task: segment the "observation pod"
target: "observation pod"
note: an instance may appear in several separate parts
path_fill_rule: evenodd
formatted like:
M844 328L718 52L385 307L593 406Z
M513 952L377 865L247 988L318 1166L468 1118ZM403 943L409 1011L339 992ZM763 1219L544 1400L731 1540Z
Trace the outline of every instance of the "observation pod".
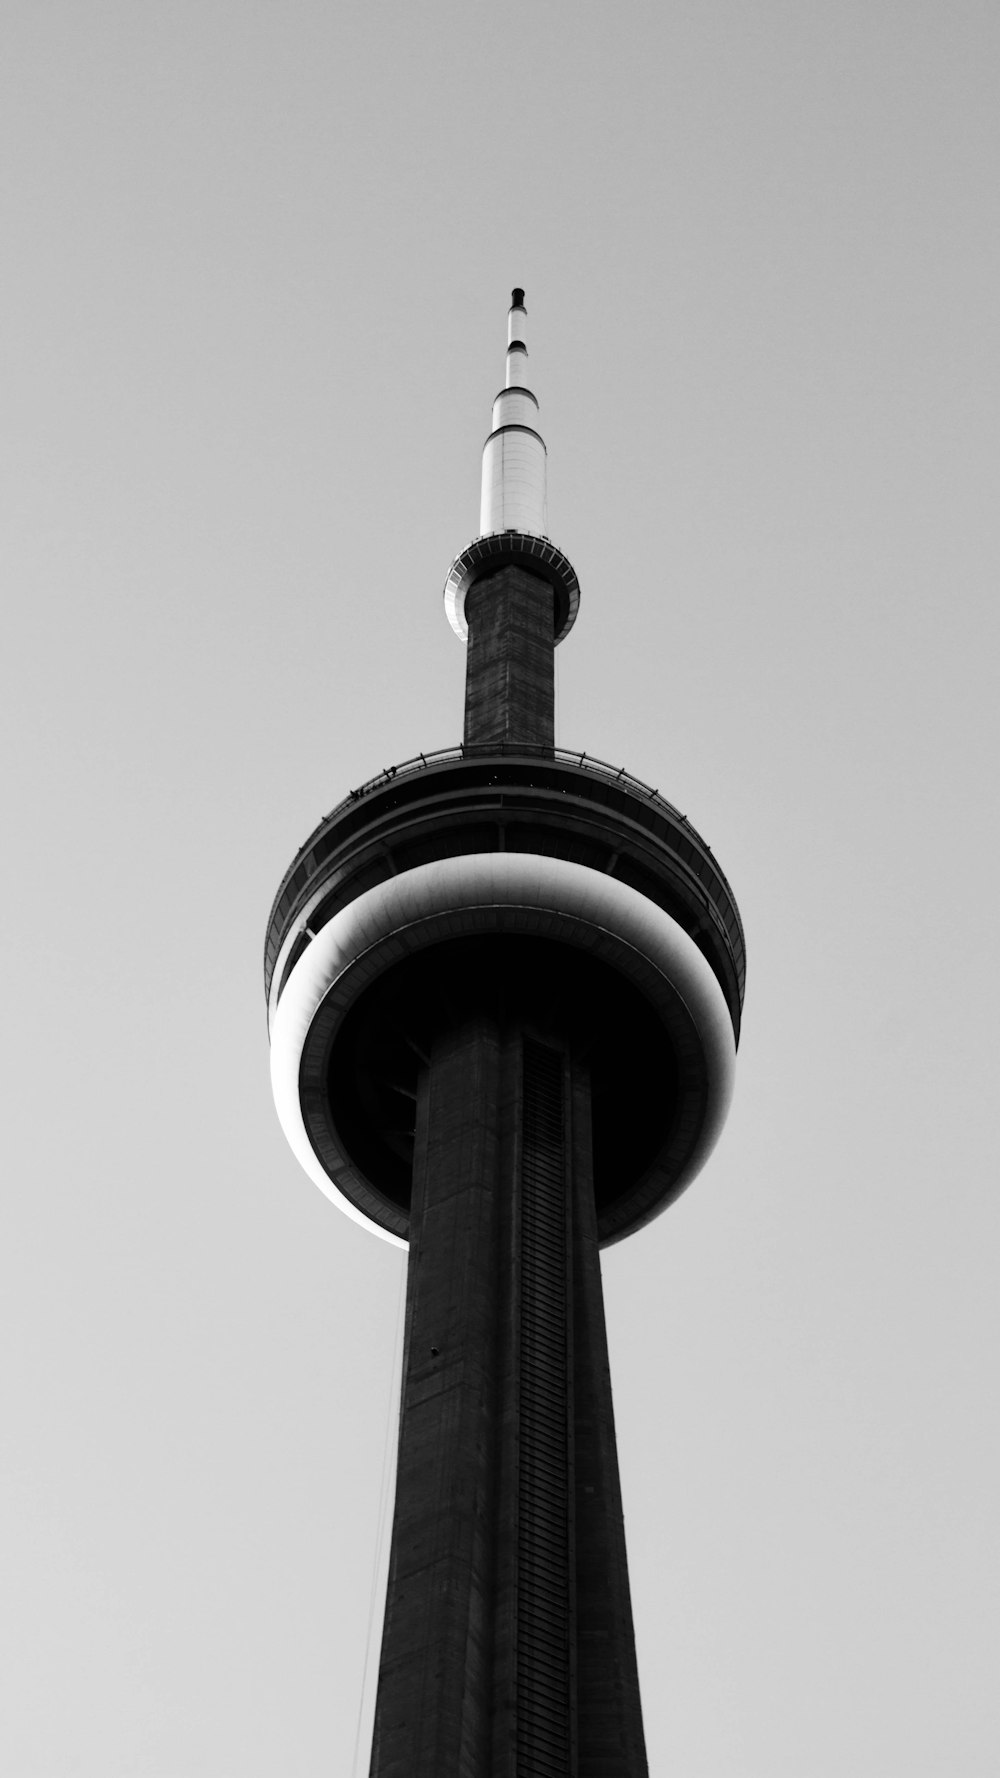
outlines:
M572 565L546 535L545 446L528 377L523 290L511 302L505 375L484 449L480 535L455 560L445 583L446 615L468 647L463 743L389 768L351 794L315 829L283 878L268 923L265 964L274 1099L287 1139L306 1172L348 1215L410 1252L397 1499L371 1773L374 1778L546 1778L637 1778L646 1773L597 1251L656 1217L694 1178L717 1140L730 1100L744 989L746 949L736 901L707 844L666 799L622 769L554 745L553 651L575 622L581 593Z
M311 1178L346 1212L400 1245L408 1241L418 1083L436 1034L471 1006L532 1008L535 1023L561 1015L590 1066L593 1101L595 1194L601 1243L617 1240L663 1210L696 1175L720 1132L730 1098L745 971L742 929L733 894L707 846L681 814L623 771L566 751L511 742L471 743L391 768L336 808L307 840L281 885L268 928L265 974L271 1017L272 1079L279 1117L294 1151Z

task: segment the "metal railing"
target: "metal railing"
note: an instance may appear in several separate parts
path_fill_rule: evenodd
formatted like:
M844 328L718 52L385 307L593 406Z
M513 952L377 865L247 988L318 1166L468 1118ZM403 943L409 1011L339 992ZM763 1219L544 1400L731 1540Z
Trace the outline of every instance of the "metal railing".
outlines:
M325 823L374 792L404 776L440 765L470 759L502 756L535 758L578 766L618 784L660 808L690 831L708 852L711 848L683 814L654 788L637 778L626 770L582 751L517 743L460 744L419 754L403 762L386 768L354 789L323 818Z
M319 839L336 821L370 797L403 779L444 766L473 760L486 761L502 758L538 761L539 766L558 764L577 768L642 800L655 813L662 814L684 831L708 860L717 883L713 886L699 880L697 890L714 922L726 936L728 944L736 943L742 958L744 951L742 924L733 893L707 842L688 819L654 788L622 768L581 751L549 746L497 742L453 745L417 755L389 767L354 788L317 825L287 870L271 908L265 952L265 974L269 977L270 961L281 937L275 923L283 929L286 916L314 873L307 871L305 879L292 890L293 881ZM279 922L277 913L291 890L290 898ZM736 964L742 980L742 960Z

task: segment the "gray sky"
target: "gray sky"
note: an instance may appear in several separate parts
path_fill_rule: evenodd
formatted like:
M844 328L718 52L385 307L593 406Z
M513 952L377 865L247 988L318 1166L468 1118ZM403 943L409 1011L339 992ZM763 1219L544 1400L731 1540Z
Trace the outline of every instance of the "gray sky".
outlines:
M523 283L549 462L549 529L581 575L582 614L559 658L559 736L658 784L718 850L744 914L751 960L735 1110L708 1172L657 1225L607 1255L605 1273L639 1652L652 1778L987 1778L997 1770L996 1110L996 651L1000 14L984 3L600 5L8 2L0 57L6 869L2 1476L5 1550L0 1767L9 1778L316 1778L353 1769L403 1258L341 1217L295 1167L270 1106L261 965L265 917L282 872L320 814L381 766L459 738L464 657L440 606L446 568L477 528L479 452L501 375L508 290Z

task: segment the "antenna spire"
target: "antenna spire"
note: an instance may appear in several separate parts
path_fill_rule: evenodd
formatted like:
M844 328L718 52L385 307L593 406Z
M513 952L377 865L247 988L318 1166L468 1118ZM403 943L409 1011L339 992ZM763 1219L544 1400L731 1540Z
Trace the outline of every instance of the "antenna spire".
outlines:
M505 381L493 404L492 428L483 448L480 533L453 562L444 587L445 608L451 626L464 641L470 636L465 597L480 582L495 576L500 569L515 565L550 586L554 595L551 636L555 645L563 639L575 621L581 591L571 563L548 537L546 503L546 447L538 428L538 401L528 385L524 289L515 286L509 310Z
M538 427L538 401L528 385L524 289L514 288L508 316L508 338L504 387L493 403L492 428L483 449L480 535L486 536L512 530L536 536L546 536L546 448Z

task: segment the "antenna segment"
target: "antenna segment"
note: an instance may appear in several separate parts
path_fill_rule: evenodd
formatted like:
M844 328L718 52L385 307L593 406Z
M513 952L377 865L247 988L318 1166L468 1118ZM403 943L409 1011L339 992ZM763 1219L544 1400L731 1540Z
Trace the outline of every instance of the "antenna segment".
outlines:
M546 446L538 428L539 402L529 386L528 353L525 341L526 312L523 289L514 288L508 316L508 337L504 387L494 399L491 430L483 449L480 530L482 535L512 530L542 536L546 534Z

